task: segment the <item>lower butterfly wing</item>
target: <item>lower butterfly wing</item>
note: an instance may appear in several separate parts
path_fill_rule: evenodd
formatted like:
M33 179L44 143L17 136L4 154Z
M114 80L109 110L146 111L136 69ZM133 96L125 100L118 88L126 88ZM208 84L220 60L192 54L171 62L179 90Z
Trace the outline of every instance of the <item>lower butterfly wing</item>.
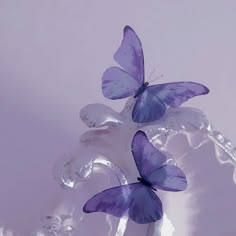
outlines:
M130 204L132 200L133 193L139 186L139 184L127 184L129 185L124 185L113 188L108 189L97 194L87 201L83 208L83 211L87 213L98 212L104 212L112 215L118 217L122 217L126 213L129 208Z
M148 88L140 95L139 95L134 106L132 113L132 118L134 122L141 123L151 122L160 119L165 113L166 107L165 105L159 98L156 93L149 93Z
M161 100L163 102L169 106L172 107L178 107L183 103L189 99L196 96L207 94L209 93L209 89L205 86L201 84L192 82L174 82L172 83L168 83L157 85L150 86L146 89L152 94L156 94Z
M102 79L102 87L103 95L108 98L111 99L119 99L128 97L135 94L138 89L140 86L138 82L129 74L123 70L117 67L109 67L104 73Z
M140 186L141 187L135 189L132 193L132 200L130 204L129 211L129 217L134 221L139 224L145 224L154 222L161 219L163 215L162 205L161 201L157 195L149 188L143 185L139 184Z
M175 191L173 192L181 191L185 190L187 187L187 180L185 175L182 170L178 167L173 165L164 165L163 167L157 168L150 173L146 178L151 184L159 189L165 190L168 191Z
M87 201L82 210L86 213L98 212L102 212L110 214L117 217L121 217L127 213L131 219L140 224L144 224L154 222L162 218L163 213L162 210L162 204L160 200L151 189L139 183L133 183L135 184L130 184L108 189L96 195Z
M144 178L150 174L148 173L152 173L153 169L156 169L162 166L167 160L166 156L151 144L148 139L145 133L144 132L139 130L135 134L132 141L131 148L134 159L138 170L141 176Z

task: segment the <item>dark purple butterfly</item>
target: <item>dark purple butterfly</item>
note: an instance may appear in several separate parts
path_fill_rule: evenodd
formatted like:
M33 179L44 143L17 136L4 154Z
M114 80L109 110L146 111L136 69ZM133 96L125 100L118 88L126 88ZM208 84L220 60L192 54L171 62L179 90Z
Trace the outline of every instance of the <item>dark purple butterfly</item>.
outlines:
M124 37L120 47L115 54L114 58L120 65L123 69L116 67L110 67L104 72L102 80L102 89L104 96L110 99L120 99L132 96L136 99L132 114L132 118L134 122L141 123L154 121L160 119L165 114L166 106L176 108L189 99L195 96L206 94L210 91L208 88L201 84L190 82L180 82L168 83L150 86L148 82L144 82L144 57L141 43L135 32L129 25L124 28Z
M154 147L148 140L147 137L143 131L138 131L134 136L132 143L132 153L138 170L140 174L138 181L140 182L120 186L108 189L97 194L87 201L82 210L87 213L98 212L104 212L114 216L121 217L127 213L132 220L140 224L144 224L154 222L162 218L163 214L161 201L157 195L154 192L156 188L168 191L181 191L187 188L187 183L186 177L182 170L176 166L166 164L167 159L165 155Z

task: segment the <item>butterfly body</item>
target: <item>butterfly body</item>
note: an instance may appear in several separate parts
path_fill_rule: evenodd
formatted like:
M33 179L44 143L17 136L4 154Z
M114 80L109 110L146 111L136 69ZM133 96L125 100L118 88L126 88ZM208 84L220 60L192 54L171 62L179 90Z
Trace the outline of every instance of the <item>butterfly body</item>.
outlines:
M144 132L138 131L134 136L131 147L133 156L138 170L141 176L137 178L139 182L119 186L105 190L97 194L87 201L82 210L87 213L98 212L104 212L120 218L127 213L132 220L139 224L147 224L161 219L163 215L162 202L155 192L156 188L169 191L181 191L187 188L187 181L185 176L181 169L176 166L166 165L167 159L165 155L154 147L149 141Z
M148 82L145 82L137 91L135 95L134 94L134 98L136 98L142 94L144 91L145 93L145 91L147 88L149 84Z
M201 84L190 82L175 82L149 86L148 82L144 82L144 57L142 47L140 40L133 29L129 26L124 27L124 36L121 45L114 55L114 59L119 63L122 68L116 67L110 67L103 73L102 80L102 90L104 96L110 99L117 99L126 98L132 96L136 98L132 114L133 121L137 123L143 123L155 121L161 118L165 114L166 108L170 108L177 107L189 99L195 96L206 94L209 92L208 88Z
M150 187L152 190L157 191L149 181L148 181L143 178L138 177L137 180L142 184L147 187Z

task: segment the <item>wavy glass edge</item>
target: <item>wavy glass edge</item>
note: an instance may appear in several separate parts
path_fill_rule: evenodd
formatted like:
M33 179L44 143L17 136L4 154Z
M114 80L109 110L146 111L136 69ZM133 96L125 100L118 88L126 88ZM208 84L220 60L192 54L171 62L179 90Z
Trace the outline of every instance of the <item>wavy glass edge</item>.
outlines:
M205 114L199 109L188 107L182 107L167 109L166 114L163 118L156 122L141 124L134 123L131 119L132 110L134 105L134 98L129 98L120 114L111 108L103 104L96 103L94 104L89 104L80 110L80 114L81 120L90 128L102 128L100 127L120 128L126 126L138 129L146 129L150 137L156 132L153 138L159 138L162 136L162 144L164 145L166 141L163 137L171 134L184 133L187 137L192 148L198 147L192 144L190 134L200 131L205 137L203 142L211 140L214 144L217 158L221 164L230 164L234 167L233 178L234 183L236 183L236 148L231 141L220 132L215 130L208 120ZM228 155L228 159L224 159L220 153L222 151ZM97 110L103 110L102 115L98 115Z
M234 167L233 176L233 180L236 185L236 148L231 141L224 136L221 132L210 129L208 135L209 139L211 139L215 145L216 150L216 154L218 158L218 161L222 164L230 164ZM220 153L222 151L223 151L228 154L228 159L222 159Z

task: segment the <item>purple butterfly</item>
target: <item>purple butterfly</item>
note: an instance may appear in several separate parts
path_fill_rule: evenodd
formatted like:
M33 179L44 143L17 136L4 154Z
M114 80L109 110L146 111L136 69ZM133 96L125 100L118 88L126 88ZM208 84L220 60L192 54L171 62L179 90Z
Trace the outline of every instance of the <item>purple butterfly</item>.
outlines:
M87 213L98 212L104 212L120 218L127 213L132 220L140 224L144 224L154 222L162 218L163 214L161 201L157 195L154 192L156 188L168 191L181 191L187 188L187 183L186 177L182 170L176 166L166 164L167 159L165 155L154 147L148 140L147 137L143 131L138 131L134 136L132 143L132 153L138 170L140 174L138 180L139 182L120 186L108 189L97 194L87 201L82 210Z
M179 106L189 99L195 96L206 94L210 91L208 88L201 84L190 82L180 82L168 83L150 86L148 82L144 82L144 57L141 43L135 32L129 25L124 28L124 37L120 47L115 54L114 58L120 65L123 69L116 67L109 67L104 73L102 79L102 90L104 96L110 99L119 99L131 96L138 99L136 99L132 114L133 121L139 123L151 122L160 119L165 114L166 106L174 108Z

